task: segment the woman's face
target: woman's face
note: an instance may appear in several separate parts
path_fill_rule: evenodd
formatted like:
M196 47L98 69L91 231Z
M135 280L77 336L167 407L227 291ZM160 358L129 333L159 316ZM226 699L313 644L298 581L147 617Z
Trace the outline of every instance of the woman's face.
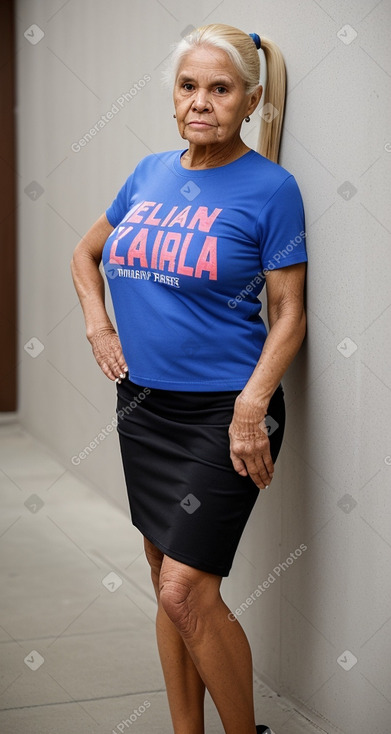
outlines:
M245 91L245 84L226 53L212 46L202 46L191 49L182 60L175 83L173 96L179 132L183 138L196 145L224 144L238 136L243 119L254 110L258 103L262 92L262 87L258 87L254 93L247 95Z

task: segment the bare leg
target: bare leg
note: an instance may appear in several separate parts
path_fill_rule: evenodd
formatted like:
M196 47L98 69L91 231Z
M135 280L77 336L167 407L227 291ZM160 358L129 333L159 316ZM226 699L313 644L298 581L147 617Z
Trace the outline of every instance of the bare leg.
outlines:
M151 568L151 574L158 602L158 608L156 620L156 629L158 648L164 676L171 716L175 734L204 734L204 704L205 686L192 660L181 636L173 623L167 615L159 600L159 577L163 554L144 537L144 544L147 558Z
M251 651L245 634L237 620L231 621L228 616L230 611L220 596L221 577L203 572L164 556L160 574L160 603L179 632L203 681L208 689L218 710L226 734L255 734L256 729L254 715L252 665Z

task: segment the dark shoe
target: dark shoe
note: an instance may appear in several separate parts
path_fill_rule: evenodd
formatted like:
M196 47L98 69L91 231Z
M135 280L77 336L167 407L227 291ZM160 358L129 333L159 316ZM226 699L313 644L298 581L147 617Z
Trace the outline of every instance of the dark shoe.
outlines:
M256 728L257 734L271 734L271 732L270 728L264 725L257 725Z

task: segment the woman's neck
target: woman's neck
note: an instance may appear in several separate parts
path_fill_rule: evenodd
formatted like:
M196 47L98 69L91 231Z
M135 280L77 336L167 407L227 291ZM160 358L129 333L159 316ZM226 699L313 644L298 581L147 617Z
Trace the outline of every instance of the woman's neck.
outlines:
M189 143L189 149L181 157L181 165L187 169L202 169L218 167L228 164L239 158L251 149L240 139L233 144L229 143L221 146L211 145L197 145L193 143Z

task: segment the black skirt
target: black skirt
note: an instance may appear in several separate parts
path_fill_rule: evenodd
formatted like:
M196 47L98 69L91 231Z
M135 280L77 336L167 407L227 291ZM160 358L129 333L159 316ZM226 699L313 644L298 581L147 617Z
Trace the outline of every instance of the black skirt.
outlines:
M228 429L232 419L235 399L241 391L175 391L142 387L125 378L117 387L117 413L119 438L132 522L142 534L167 556L203 571L223 576L228 576L241 535L260 491L249 476L242 477L234 469L230 457ZM280 383L270 401L267 421L272 459L276 461L282 442L285 424L285 407L283 387Z

